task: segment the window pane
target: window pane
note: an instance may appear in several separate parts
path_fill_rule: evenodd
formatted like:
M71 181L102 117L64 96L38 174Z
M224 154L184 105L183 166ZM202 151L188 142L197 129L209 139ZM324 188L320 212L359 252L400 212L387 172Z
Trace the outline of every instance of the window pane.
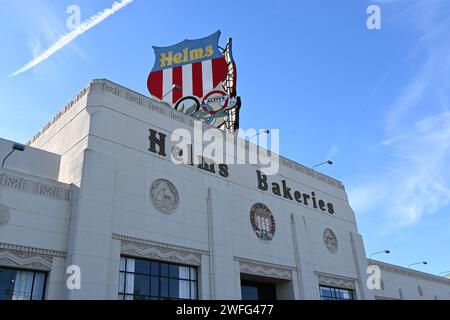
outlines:
M122 271L126 271L126 259L125 257L121 257L120 259L119 270Z
M172 298L178 298L179 296L179 283L180 281L176 279L170 279L169 286L169 296Z
M122 272L120 272L119 275L119 292L125 292L125 274Z
M190 297L190 281L186 280L180 280L179 283L179 295L178 297L182 299L189 299Z
M119 294L118 299L120 300L124 300L124 295L123 294Z
M126 274L126 280L125 293L129 294L133 294L134 290L134 274Z
M189 267L181 266L179 268L179 278L189 280L190 278L190 273L189 275L190 269Z
M135 268L135 259L129 258L126 259L127 264L127 268L126 268L128 272L134 272Z
M151 279L151 295L154 296L159 296L159 278L154 276L152 276Z
M320 295L323 300L352 300L353 298L353 291L351 290L339 288L328 287L320 286Z
M134 279L134 294L137 295L150 295L149 288L149 276L143 275L135 274Z
M16 277L14 281L14 289L13 293L12 300L30 300L31 296L31 291L33 280L33 272L21 271L17 271L16 273Z
M197 284L198 283L190 281L192 282L190 282L191 290L191 299L195 299L199 298L197 296Z
M193 267L191 267L190 270L190 274L191 280L197 280L197 268Z
M168 292L169 286L168 279L166 278L161 278L160 281L160 287L161 297L168 297Z
M162 263L161 262L160 267L161 276L167 277L169 273L168 268L168 264Z
M152 261L151 264L151 274L154 275L159 275L159 263L157 262Z
M32 295L32 299L35 300L42 300L44 297L45 277L46 278L44 273L36 272L34 278L33 290Z
M136 259L135 262L135 273L149 274L150 272L150 262L145 260L140 260Z
M170 265L169 268L169 276L173 278L179 278L179 266L177 265Z
M12 297L14 286L16 275L16 271L12 269L0 269L0 300L10 300Z
M340 289L339 292L339 298L342 299L348 299L352 298L350 296L350 292L348 290L344 290Z
M331 288L322 287L320 288L321 294L321 296L327 297L331 297L333 296L332 293Z

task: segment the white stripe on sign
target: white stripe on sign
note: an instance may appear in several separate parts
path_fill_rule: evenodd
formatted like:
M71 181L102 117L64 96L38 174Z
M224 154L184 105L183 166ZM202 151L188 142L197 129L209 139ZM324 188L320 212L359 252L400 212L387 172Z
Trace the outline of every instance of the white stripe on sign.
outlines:
M207 60L202 62L202 70L203 90L203 95L205 95L208 93L213 90L213 86L212 67L212 60Z
M172 103L172 88L173 82L172 78L173 72L172 68L168 68L163 70L163 92L162 90L163 96L166 95L163 100L164 101L170 103Z
M182 85L183 93L183 97L190 96L192 96L193 92L193 87L192 68L192 64L182 65L182 81L183 87Z

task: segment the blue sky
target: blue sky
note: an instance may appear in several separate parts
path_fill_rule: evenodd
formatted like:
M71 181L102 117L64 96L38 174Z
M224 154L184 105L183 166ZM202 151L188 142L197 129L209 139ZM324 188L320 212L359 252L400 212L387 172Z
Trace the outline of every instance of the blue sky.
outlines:
M152 45L162 46L174 44L186 38L200 38L221 29L223 44L228 36L234 39L234 56L238 69L238 93L242 97L241 126L245 128L280 128L282 154L309 167L330 157L336 163L330 167L320 167L323 172L344 182L357 217L359 231L364 237L367 254L389 248L391 255L377 256L381 260L405 266L415 261L426 260L430 263L417 269L436 274L450 269L450 180L450 0L295 0L202 1L158 1L136 0L84 34L31 70L14 77L7 77L50 46L66 33L67 7L72 4L80 6L82 21L112 5L112 0L0 0L0 35L3 44L0 53L0 137L25 142L62 108L75 94L93 78L106 78L147 95L146 80L154 61ZM367 6L375 3L381 7L382 30L367 30Z

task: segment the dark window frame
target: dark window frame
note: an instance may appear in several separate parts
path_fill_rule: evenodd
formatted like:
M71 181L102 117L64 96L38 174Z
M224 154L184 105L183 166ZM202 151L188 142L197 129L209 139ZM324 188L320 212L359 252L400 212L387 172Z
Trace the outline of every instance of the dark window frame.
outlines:
M18 272L29 272L33 273L32 284L31 286L30 297L28 300L23 300L26 301L30 301L34 300L37 301L41 301L45 300L47 288L48 274L50 273L47 271L39 270L35 269L19 268L8 266L0 266L0 269L7 270L12 270ZM42 292L42 296L37 299L33 299L33 296L35 284L36 273L44 274L44 278ZM14 288L12 288L13 292L9 292L10 299L8 300L12 300L12 295L14 291Z
M194 266L164 261L163 260L147 259L138 258L131 256L121 255L120 259L125 258L125 270L119 270L119 289L118 294L119 300L127 300L127 297L132 297L132 300L140 299L149 300L198 300L199 293L198 288L198 267ZM127 281L127 274L138 275L148 277L149 281L148 285L149 291L149 295L141 295L126 293ZM189 298L177 298L171 297L170 280L185 281L189 281ZM136 272L131 272L127 271L127 259L132 259L136 261L144 261L149 262L149 268L148 273ZM189 278L174 277L170 275L170 265L182 267L187 267L189 270ZM158 296L152 295L152 278L156 277L158 278ZM162 286L162 280L167 280L167 296L162 296L161 290ZM151 273L151 263L158 263L158 274L156 275ZM163 276L161 270L162 265L167 265L167 276ZM123 288L120 288L120 274L124 274L124 279ZM195 290L191 287L193 282ZM195 274L192 273L194 268ZM195 292L195 298L193 296Z
M319 288L320 299L323 300L355 300L355 292L354 290L345 288L320 285ZM349 299L345 298L340 298L338 294L340 290L345 292L349 294L350 298ZM331 295L323 295L322 293L322 289L327 289L331 291Z

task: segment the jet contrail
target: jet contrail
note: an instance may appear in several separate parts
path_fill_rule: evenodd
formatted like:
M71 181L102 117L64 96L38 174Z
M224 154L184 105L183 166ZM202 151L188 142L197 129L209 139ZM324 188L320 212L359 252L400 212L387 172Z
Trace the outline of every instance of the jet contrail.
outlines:
M45 60L68 44L80 35L92 28L116 12L133 2L135 0L123 0L120 2L114 2L112 7L98 13L82 23L75 29L69 33L62 36L59 40L40 55L13 73L8 76L11 77L16 76L34 67Z

